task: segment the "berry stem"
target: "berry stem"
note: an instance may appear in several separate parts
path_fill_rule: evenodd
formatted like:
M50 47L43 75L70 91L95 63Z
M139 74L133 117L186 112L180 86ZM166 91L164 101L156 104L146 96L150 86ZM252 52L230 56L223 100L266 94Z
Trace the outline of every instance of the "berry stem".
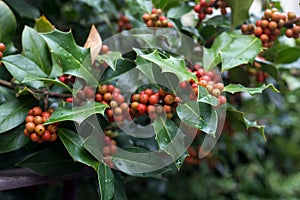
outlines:
M284 26L287 28L292 28L294 23L299 22L300 21L300 17L297 17L284 23Z

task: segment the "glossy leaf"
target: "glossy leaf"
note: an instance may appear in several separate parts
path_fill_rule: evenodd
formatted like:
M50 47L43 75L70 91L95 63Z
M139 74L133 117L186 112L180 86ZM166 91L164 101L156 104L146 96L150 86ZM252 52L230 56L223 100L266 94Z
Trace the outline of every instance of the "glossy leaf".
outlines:
M4 43L8 46L9 43L12 43L12 38L16 29L16 21L15 17L13 13L10 9L4 2L5 1L0 1L0 11L1 9L0 16L0 22L1 26L0 33L0 41Z
M180 6L174 7L169 10L167 14L167 17L170 18L179 18L185 14L191 11L192 9L192 7L186 4L181 4Z
M23 55L28 58L32 61L36 63L41 69L44 72L49 75L51 71L51 66L52 66L50 54L46 43L37 31L27 26L25 26L25 27L22 34L22 39Z
M226 0L226 2L229 6L231 9L231 15L232 27L233 29L237 27L237 26L241 24L247 19L249 19L249 10L253 2L253 0L245 0L241 1L231 0Z
M208 104L213 106L217 106L218 104L218 99L212 95L210 94L209 93L206 88L202 87L203 86L198 86L198 96L197 101L200 102Z
M0 135L0 153L5 153L17 150L21 148L31 141L30 140L29 138L24 136L23 132L24 128L22 125L14 130L1 134Z
M71 108L67 108L61 107L56 110L55 111L44 125L49 124L64 121L74 121L80 124L81 123L87 118L92 115L97 113L100 114L104 115L104 112L107 107L107 105L99 103L95 102L97 103L87 103L81 106Z
M63 143L65 147L74 161L76 161L92 167L96 170L99 163L81 144L82 142L78 134L77 134L70 130L62 128L59 128L57 132L59 137Z
M94 63L94 62L100 51L102 47L102 41L101 37L99 33L94 25L92 25L90 32L85 44L84 43L84 48L90 48L90 51L92 63Z
M213 68L222 61L222 71L229 70L242 64L245 64L253 62L258 53L262 51L262 46L261 41L257 37L246 35L236 34L225 32L217 37L210 49L205 49L204 54L204 67L207 71Z
M13 76L15 79L21 82L27 78L25 77L31 77L29 78L38 77L38 78L47 77L47 75L41 70L39 66L29 59L21 55L9 55L11 56L4 57L2 61L7 69ZM41 83L37 83L36 86L40 86L42 85Z
M34 30L35 28L39 33L43 33L50 32L54 31L54 27L48 20L43 14L42 16L35 20Z
M13 90L10 89L2 86L0 86L0 106L3 102L4 103L14 100L16 97L16 96Z
M225 87L223 91L228 92L232 94L240 92L246 92L250 94L250 95L254 95L262 93L265 89L271 89L275 92L278 92L279 94L278 88L277 90L273 84L267 84L269 85L263 84L262 86L253 88L249 88L242 86L244 85L238 84L230 84L226 86Z
M149 54L143 55L138 55L147 60L152 62L152 63L156 64L162 69L162 73L166 72L175 73L178 78L180 82L192 79L195 80L196 80L196 76L188 71L185 65L185 63L183 59L176 58L172 56L168 57L170 58L165 59L160 56L157 50Z
M81 77L85 79L90 85L96 85L98 81L95 77L92 70L91 63L89 55L89 49L86 49L79 46L76 43L71 32L62 32L56 29L49 33L45 33L41 34L47 43L53 58L55 62L59 63L62 67L65 74L68 74Z
M217 125L218 117L216 111L212 109L212 107L207 104L201 103L199 103L195 101L190 101L183 104L179 104L176 109L177 110L177 114L181 121L186 124L192 127L200 130L210 135L215 136Z
M22 99L20 98L0 105L0 133L3 133L16 127L25 121L25 118L27 114L29 109L33 106L35 102L31 99Z
M31 77L28 77L27 79L22 82L40 81L41 81L45 83L49 83L61 86L68 90L68 91L72 93L73 91L69 86L57 79L43 78L39 78L33 77L31 80Z
M70 156L62 146L55 146L53 147L47 148L32 154L27 157L23 160L18 163L17 162L17 166L27 168L37 173L42 175L53 176L58 176L74 174L80 170L85 166L79 163L74 163L74 162Z
M241 122L241 123L245 125L246 129L253 128L257 128L259 131L263 136L266 142L266 139L264 131L265 127L266 126L258 125L259 124L255 121L251 121L249 120L245 117L245 113L242 112L237 110L237 109L232 106L227 106L227 114L230 120L237 120Z
M101 200L109 200L113 198L114 192L114 176L111 169L109 167L102 163L100 163L97 170L99 187L100 189Z
M122 55L121 52L115 51L111 52L110 52L106 54L99 55L94 59L98 59L96 60L101 63L106 62L110 67L111 69L112 67L113 71L117 71L116 70L117 63L119 59L122 59Z

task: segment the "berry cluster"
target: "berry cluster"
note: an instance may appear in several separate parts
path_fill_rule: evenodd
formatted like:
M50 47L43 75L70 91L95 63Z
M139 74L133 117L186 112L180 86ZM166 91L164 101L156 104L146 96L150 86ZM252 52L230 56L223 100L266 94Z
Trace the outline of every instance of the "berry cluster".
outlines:
M104 141L104 145L102 149L103 159L106 164L111 168L115 165L114 164L112 160L112 155L117 152L117 150L116 141L107 136L105 136Z
M103 84L98 87L98 92L95 96L95 101L100 103L109 105L111 107L107 109L106 110L106 114L108 118L109 121L114 122L112 121L120 122L126 120L124 119L131 120L131 118L128 111L129 108L128 103L125 102L125 97L121 94L121 90L113 85L110 84L108 85Z
M199 22L201 22L204 18L205 20L206 15L211 15L213 12L213 8L218 9L220 9L222 15L226 15L227 13L226 9L228 6L225 0L210 0L208 1L204 0L200 0L200 2L194 6L194 11L199 14L198 15Z
M159 9L153 8L151 13L145 13L142 18L143 18L143 20L148 27L157 27L172 28L173 26L172 22L168 21L166 17L167 16L164 16L161 9Z
M299 38L300 30L300 18L296 18L298 17L293 12L289 12L286 17L286 15L282 13L279 13L277 9L273 8L274 9L269 9L265 10L263 17L259 20L256 21L256 28L255 26L251 24L247 24L249 25L244 24L241 26L241 30L243 34L253 34L261 40L264 47L268 48L272 47L274 42L281 33L281 29L285 27L287 28L286 32L285 33L287 37Z
M124 30L128 30L132 29L132 27L129 20L126 16L122 15L120 15L120 18L118 24L118 31L120 32Z
M192 90L190 94L190 99L192 100L196 100L198 95L198 86L201 86L206 88L209 93L217 98L218 98L218 107L226 103L226 97L222 95L221 95L224 88L224 84L220 81L220 77L212 71L206 72L201 65L197 64L195 64L189 71L197 76L198 80L198 82L193 81L195 80L191 80L188 82L182 82L180 83L180 87L185 90L189 88L189 84L190 86L191 84Z
M36 106L28 111L28 114L25 120L26 122L24 133L25 136L28 137L34 142L43 143L41 142L48 141L52 142L57 139L57 135L56 133L57 129L57 125L56 124L52 124L45 126L44 124L49 118L54 111L54 109L50 108L45 111L42 111L41 107Z
M6 49L6 48L5 44L0 42L0 60L1 60L2 59L3 55L3 53ZM1 63L1 61L0 61L0 65Z
M288 12L287 15L287 20L291 22L287 28L288 28L285 33L286 36L290 38L295 38L295 39L299 38L300 32L300 19L299 15L298 18L294 12Z
M132 95L131 99L130 110L130 114L135 117L136 117L148 114L149 118L153 120L154 119L159 115L166 114L167 118L172 118L176 109L176 107L181 101L181 99L173 94L166 91L162 88L161 88L157 91L148 88L138 93Z

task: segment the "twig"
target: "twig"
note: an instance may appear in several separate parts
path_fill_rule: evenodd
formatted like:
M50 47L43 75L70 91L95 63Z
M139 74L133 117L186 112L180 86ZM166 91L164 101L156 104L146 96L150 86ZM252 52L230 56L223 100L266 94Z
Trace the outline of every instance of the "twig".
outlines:
M43 94L47 97L62 98L62 99L70 97L72 97L72 94L61 93L57 92L49 92L46 90L30 89L32 92L36 93ZM17 86L14 84L10 82L3 80L0 79L0 85L4 86L11 89L15 90L16 88L17 87L21 89L23 89L27 86Z

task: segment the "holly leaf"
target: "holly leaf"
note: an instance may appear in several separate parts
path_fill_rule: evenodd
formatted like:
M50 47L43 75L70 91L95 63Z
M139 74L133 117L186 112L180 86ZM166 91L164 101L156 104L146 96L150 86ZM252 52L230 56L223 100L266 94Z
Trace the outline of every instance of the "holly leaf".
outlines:
M71 93L74 91L67 85L59 80L47 78L40 78L32 77L34 78L28 77L27 76L26 80L22 81L25 83L27 82L38 81L43 81L45 83L49 83L61 86L65 88Z
M39 33L43 33L50 32L54 31L54 27L48 20L43 14L42 16L35 20L34 30L35 28Z
M113 51L105 54L100 55L99 54L96 58L97 61L101 63L106 62L110 67L113 71L116 71L117 63L119 59L123 59L122 56L121 52L117 51Z
M39 66L42 71L49 75L51 71L51 66L52 66L50 54L46 43L40 35L36 30L27 26L25 26L25 27L22 34L22 39L23 55L28 58Z
M227 32L224 32L218 36L210 49L204 49L204 68L208 71L213 68L221 62L222 64L222 71L229 70L242 64L252 63L257 55L262 51L262 45L260 40L256 37L247 35L235 34Z
M237 26L241 24L247 19L249 19L249 10L253 2L253 0L245 0L241 1L231 0L226 0L227 5L228 4L231 9L231 17L232 29L236 28Z
M180 82L193 79L193 80L197 80L196 76L188 71L185 65L185 63L184 59L178 58L171 56L170 57L165 59L160 56L158 51L156 49L155 51L149 54L141 55L137 55L157 65L162 69L162 73L167 72L169 72L175 74L178 78Z
M90 48L90 51L92 63L94 63L102 47L102 41L101 37L99 33L94 25L92 25L90 32L85 44L84 43L84 48Z
M79 46L76 43L71 32L63 32L55 29L55 30L49 33L43 33L40 35L44 38L50 49L50 51L55 62L56 62L62 67L65 74L69 74L71 75L78 76L86 80L89 85L97 85L98 81L92 69L89 52L89 49L86 49Z
M6 5L4 1L0 1L0 11L1 9L0 16L0 22L1 26L0 33L0 41L6 44L7 47L12 45L12 39L16 30L16 20L14 15L10 8ZM7 49L9 49L8 47Z
M96 103L87 103L81 106L70 108L61 107L56 110L55 111L51 116L45 124L44 122L45 125L63 121L74 121L80 124L87 118L92 115L98 113L104 115L104 112L108 105L103 104L95 102Z
M16 129L2 134L0 134L0 153L5 153L17 150L21 148L30 142L30 140L27 136L26 138L23 133L24 127L21 126Z
M67 152L64 147L60 146L56 146L48 148L47 148L32 154L28 156L23 160L17 163L16 165L22 167L27 168L37 173L42 175L53 176L60 176L73 174L77 172L83 168L85 166L80 163L75 163Z
M213 106L217 106L218 104L218 99L212 95L210 94L209 93L206 88L202 87L203 86L198 86L198 96L197 101L200 102L208 104Z
M161 117L157 117L154 122L153 125L156 136L155 138L158 144L160 150L167 152L172 158L173 158L174 162L182 157L185 153L186 149L185 148L184 139L184 135L181 130L174 122L169 119L165 119ZM178 171L180 169L180 165L179 162L177 167Z
M178 117L179 117L182 122L192 127L202 131L214 137L215 137L217 127L218 117L216 111L212 109L210 105L194 101L190 101L182 104L179 104L176 109Z
M100 188L101 200L111 200L114 195L114 176L111 169L109 167L102 163L101 162L98 166L97 172L98 176L99 188Z
M79 135L68 129L60 128L57 131L59 137L63 143L65 147L74 161L76 161L92 167L93 167L96 171L99 164L99 161L96 160L81 144L82 142L79 136Z
M256 121L251 121L246 118L244 113L240 111L237 110L237 109L230 105L228 105L227 108L227 115L229 119L233 120L237 120L244 124L247 130L250 128L257 128L262 135L265 141L266 141L266 137L264 131L265 126L259 125L258 124Z
M29 99L19 98L21 99L16 99L12 101L0 105L0 134L12 129L18 126L24 122L29 109L34 105L35 101L31 100L33 99Z
M33 77L41 78L42 77L47 77L47 74L46 74L41 70L39 66L29 59L23 56L18 54L19 55L12 55L4 57L3 57L2 61L7 69L13 76L17 81L21 82L27 78L28 77L32 78ZM36 83L29 83L35 87L39 87L43 85L39 82L40 83L34 82Z
M244 85L238 84L230 84L226 86L225 86L223 91L228 92L232 94L240 92L246 92L253 96L254 95L262 93L265 89L271 89L275 92L280 93L278 89L272 84L263 84L262 86L253 88L249 88L242 86Z

